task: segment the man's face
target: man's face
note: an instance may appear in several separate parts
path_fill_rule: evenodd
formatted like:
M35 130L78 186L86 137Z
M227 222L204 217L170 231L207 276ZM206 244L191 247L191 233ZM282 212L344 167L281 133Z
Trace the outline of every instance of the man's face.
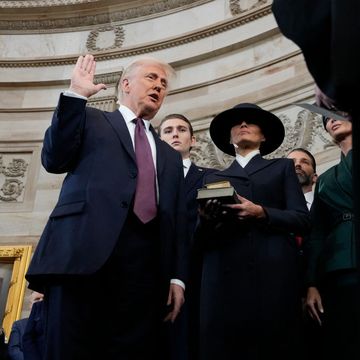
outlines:
M45 296L41 293L34 291L32 291L29 298L30 302L30 307L32 307L32 305L36 302L42 301L44 297Z
M301 151L293 151L287 156L289 159L293 159L297 176L301 186L305 186L312 185L316 182L316 178L317 176L314 171L311 159L307 154Z
M183 158L188 158L190 154L190 148L195 145L195 137L191 135L190 129L188 123L181 119L174 118L172 119L168 119L161 124L160 138L166 142L176 150L181 153Z
M144 64L137 67L125 78L123 80L121 85L123 94L121 103L129 108L139 117L146 119L152 119L158 111L167 93L168 81L167 75L164 69L160 65L154 64Z
M243 121L243 122L239 124L232 127L230 137L231 135L231 143L238 146L240 148L244 148L259 149L261 144L265 139L261 129L258 125Z

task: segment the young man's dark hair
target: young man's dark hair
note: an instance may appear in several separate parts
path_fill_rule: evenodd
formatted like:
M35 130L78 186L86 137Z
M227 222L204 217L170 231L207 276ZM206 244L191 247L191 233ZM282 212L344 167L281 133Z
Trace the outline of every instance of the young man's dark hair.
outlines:
M180 119L186 122L189 126L189 128L191 136L195 135L194 134L193 128L191 123L188 118L181 114L169 114L162 119L158 128L158 132L160 136L161 130L161 128L164 122L169 119Z

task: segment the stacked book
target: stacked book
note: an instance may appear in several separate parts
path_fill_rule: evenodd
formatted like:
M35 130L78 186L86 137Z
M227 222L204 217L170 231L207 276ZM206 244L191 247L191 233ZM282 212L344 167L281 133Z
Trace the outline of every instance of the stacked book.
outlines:
M202 204L211 199L211 200L215 199L219 201L220 203L225 204L233 204L240 203L240 201L235 190L229 181L221 181L205 184L203 188L198 189L197 196L197 200Z

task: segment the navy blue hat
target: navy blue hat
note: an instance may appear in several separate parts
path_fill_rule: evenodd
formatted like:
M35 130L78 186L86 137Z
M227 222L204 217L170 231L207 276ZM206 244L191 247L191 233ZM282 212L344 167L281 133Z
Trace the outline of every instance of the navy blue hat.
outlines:
M244 120L259 126L265 138L265 141L261 143L259 151L263 156L276 150L282 144L285 134L285 129L280 119L269 111L264 110L260 107L254 104L248 103L243 103L235 106L231 109L225 111L217 115L212 121L210 125L210 136L217 147L224 152L235 157L235 148L230 142L230 134L232 127L239 124Z

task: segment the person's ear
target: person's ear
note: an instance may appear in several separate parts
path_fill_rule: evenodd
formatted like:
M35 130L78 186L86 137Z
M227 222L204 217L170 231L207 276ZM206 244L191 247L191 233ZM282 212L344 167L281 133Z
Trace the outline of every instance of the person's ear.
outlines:
M191 138L191 147L195 146L196 142L196 139L194 135L192 135Z
M315 184L317 182L318 176L315 172L312 176L312 183Z
M129 93L130 85L130 83L128 79L126 78L124 78L121 83L121 88L123 93Z

